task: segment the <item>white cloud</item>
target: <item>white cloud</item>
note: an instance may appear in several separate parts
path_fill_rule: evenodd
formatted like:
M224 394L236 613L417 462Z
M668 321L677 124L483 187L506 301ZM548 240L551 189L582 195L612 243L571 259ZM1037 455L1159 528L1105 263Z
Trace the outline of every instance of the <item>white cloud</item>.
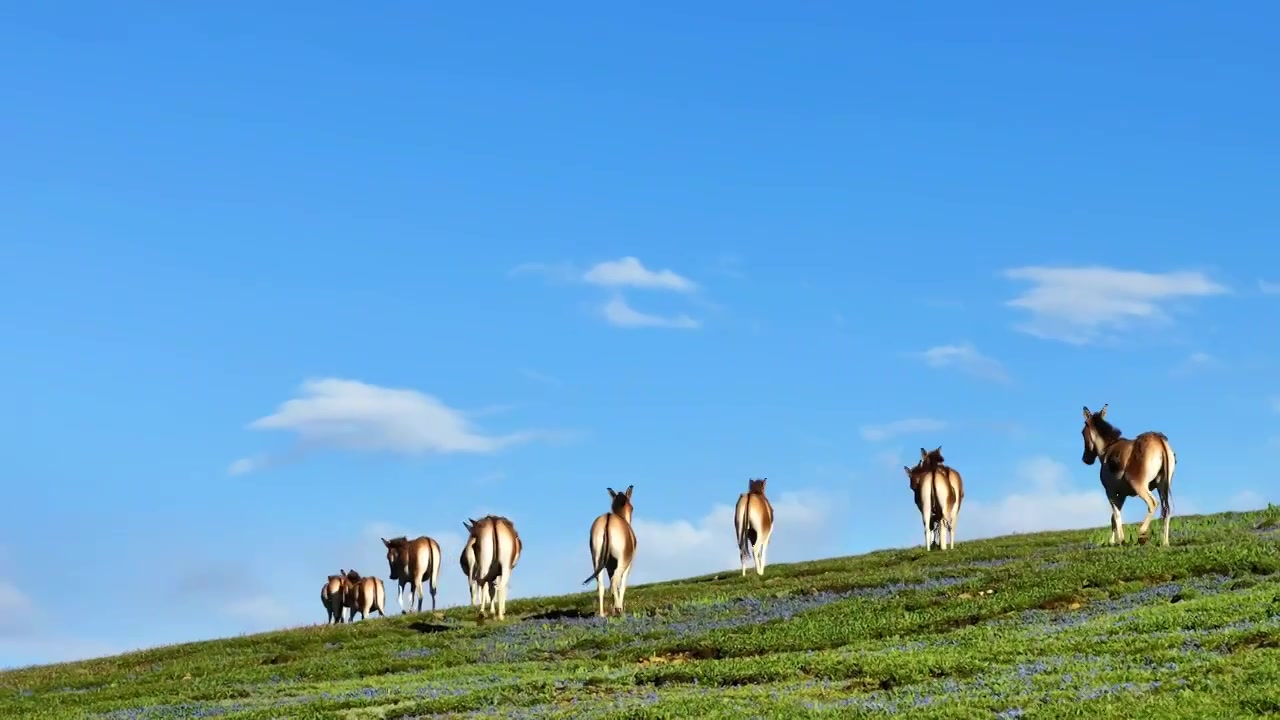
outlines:
M936 346L913 355L931 367L940 368L953 367L973 376L998 382L1008 382L1008 376L1002 364L997 360L981 353L971 343L966 343Z
M28 624L34 613L34 605L30 597L23 592L12 582L0 578L0 637L19 631Z
M1260 493L1250 490L1243 490L1233 495L1227 502L1226 510L1241 512L1267 508L1268 500Z
M684 314L667 317L640 312L631 307L621 296L616 296L605 303L601 310L603 316L610 324L620 327L649 327L683 329L695 329L700 327L700 322Z
M1097 341L1104 331L1125 328L1136 320L1169 322L1169 315L1162 305L1181 298L1202 297L1229 293L1227 288L1210 280L1202 273L1189 271L1158 273L1119 270L1100 266L1076 267L1055 267L1029 266L1009 269L1003 273L1007 279L1028 281L1033 285L1021 295L1005 303L1009 306L1025 310L1031 314L1030 320L1016 327L1021 331L1037 337L1075 344L1087 344Z
M367 452L384 452L411 455L426 453L491 453L508 446L534 439L544 433L526 431L500 436L485 435L478 431L463 412L450 408L435 397L411 389L389 388L341 378L309 379L301 385L301 396L283 402L273 414L255 420L247 426L255 430L285 430L295 434L300 444L297 452L319 448L328 448ZM227 470L234 475L262 468L274 461L269 456L237 459Z
M1276 282L1269 282L1265 280L1258 280L1258 288L1261 293L1266 294L1280 294L1280 283Z
M727 504L716 504L704 517L694 520L650 520L639 514L632 521L637 537L637 559L631 582L635 584L687 577L741 568L734 532L734 506ZM817 559L830 556L839 550L838 539L830 530L844 500L812 491L782 493L770 499L774 507L776 532L770 544L768 559L770 564Z
M582 279L587 283L611 288L628 287L686 292L691 292L698 287L690 280L668 269L655 271L645 268L637 257L627 256L618 260L601 262L592 267L583 274Z
M945 429L948 425L944 421L928 418L910 418L895 421L881 425L873 425L863 426L858 430L863 439L873 442L878 442L903 435L922 433L935 432Z
M1110 509L1100 485L1079 489L1071 486L1066 465L1040 455L1025 461L1018 467L1017 476L1025 488L995 501L986 501L966 496L957 525L957 538L974 539L1017 533L1109 526Z
M1169 374L1173 377L1185 377L1190 375L1199 370L1203 370L1215 367L1218 363L1217 359L1205 352L1193 352L1181 362L1170 369Z

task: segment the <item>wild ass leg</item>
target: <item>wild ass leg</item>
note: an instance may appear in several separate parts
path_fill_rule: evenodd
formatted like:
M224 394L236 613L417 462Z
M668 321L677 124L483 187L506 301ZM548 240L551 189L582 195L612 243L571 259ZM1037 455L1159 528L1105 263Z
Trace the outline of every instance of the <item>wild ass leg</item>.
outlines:
M402 614L407 614L407 610L404 603L404 590L405 586L403 581L398 581L397 594L397 602L402 611Z
M604 599L605 589L603 575L606 569L602 568L594 575L597 586L598 612L599 617L605 617Z
M424 594L422 580L420 574L414 577L412 585L413 589L413 596L414 600L411 601L411 608L413 602L416 602L416 612L421 613L424 600Z
M1139 529L1138 540L1139 544L1145 544L1149 538L1149 528L1155 516L1157 504L1149 489L1144 485L1138 489L1137 496L1145 502L1147 506L1147 512Z
M755 550L757 574L763 576L767 561L767 551L771 537L772 529L758 537Z
M1126 541L1122 515L1122 509L1126 499L1126 496L1120 493L1111 493L1108 498L1111 511L1111 535L1108 544L1111 545L1122 544Z
M924 528L924 542L926 551L930 551L933 540L932 522L933 520L933 491L932 482L926 479L921 485L921 511Z
M951 489L947 478L939 471L935 471L932 475L932 483L934 487L932 502L939 508L937 534L940 550L947 550L946 533L949 525L947 512L951 503Z
M497 616L499 621L505 620L505 606L507 597L508 583L511 571L510 567L504 563L502 569L502 573L498 580L497 594L498 600Z
M620 588L618 592L618 599L617 604L618 614L622 615L625 602L625 596L629 577L631 570L631 565L629 565L621 572L620 579Z

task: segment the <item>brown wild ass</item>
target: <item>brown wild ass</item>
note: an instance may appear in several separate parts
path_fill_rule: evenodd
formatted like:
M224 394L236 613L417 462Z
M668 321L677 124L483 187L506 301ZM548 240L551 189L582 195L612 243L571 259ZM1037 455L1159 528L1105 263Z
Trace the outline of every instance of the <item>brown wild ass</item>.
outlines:
M360 613L362 621L369 614L375 611L380 615L385 617L385 590L383 582L377 577L363 577L353 570L349 570L346 575L345 604L349 611L348 616L348 622L353 622L356 613Z
M936 538L939 549L945 550L954 547L955 529L964 495L963 481L958 471L945 465L940 446L931 452L920 447L920 459L914 468L904 466L924 528L926 552L932 548Z
M416 598L417 611L421 613L424 596L422 583L429 582L432 610L436 610L436 602L440 569L441 552L438 543L432 538L423 535L411 541L403 536L389 540L381 538L386 550L390 579L398 582L398 601L403 613L408 613L404 601L404 590L406 585L410 586L409 607L413 607Z
M464 520L464 526L468 532L468 537L460 556L460 565L464 574L468 578L470 589L471 605L475 606L482 601L480 589L472 577L472 567L476 561L474 527L477 521L473 519ZM518 534L515 534L515 551L511 565L512 571L517 567L522 549L522 541ZM492 591L492 582L487 589Z
M735 533L740 553L742 575L745 577L748 557L753 556L757 575L763 575L766 564L766 555L773 528L774 515L772 506L765 494L767 478L749 479L749 492L740 494L735 510Z
M339 575L330 575L322 587L321 596L322 603L327 610L327 619L326 624L335 624L344 622L343 617L343 609L345 605L345 571L340 571Z
M522 542L511 520L500 516L489 515L471 523L468 544L473 544L474 556L468 578L474 585L474 592L478 596L481 618L486 616L485 606L495 613L499 621L504 620L508 585L513 570L517 565L522 547ZM463 565L467 563L464 554Z
M625 492L619 493L607 487L611 500L611 510L597 517L593 522L590 529L589 546L592 555L593 573L584 580L583 585L595 579L597 586L599 616L605 617L603 571L608 574L613 603L612 609L618 616L622 614L627 580L631 571L637 542L631 523L633 507L631 501L633 486L629 485Z
M1084 424L1082 434L1084 447L1082 461L1089 466L1100 459L1099 476L1111 508L1112 528L1109 545L1126 540L1121 511L1127 497L1137 496L1147 504L1147 513L1139 529L1138 542L1143 545L1148 541L1149 531L1157 505L1151 491L1159 491L1162 523L1162 546L1168 546L1171 511L1171 484L1176 466L1176 456L1166 435L1160 432L1144 432L1131 440L1123 438L1121 430L1105 419L1107 403L1096 413L1092 413L1087 406L1083 407Z

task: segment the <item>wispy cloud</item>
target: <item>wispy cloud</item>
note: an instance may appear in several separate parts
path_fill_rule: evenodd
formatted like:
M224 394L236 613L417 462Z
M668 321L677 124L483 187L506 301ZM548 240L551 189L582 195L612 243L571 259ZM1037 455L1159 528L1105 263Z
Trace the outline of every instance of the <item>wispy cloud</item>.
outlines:
M669 316L658 315L634 309L621 292L627 289L670 292L691 296L697 302L699 286L692 280L670 269L648 269L636 256L625 256L618 259L599 262L580 273L570 264L525 263L509 270L509 275L538 274L555 281L579 283L610 290L610 297L599 305L599 315L614 327L631 328L647 327L652 328L697 329L702 323L684 313Z
M669 269L653 270L647 269L635 256L627 256L617 260L601 262L595 265L585 272L582 277L584 282L595 285L612 288L621 288L625 287L683 292L691 292L697 289L697 284Z
M527 368L522 368L518 372L528 379L542 384L559 387L563 384L558 378Z
M629 305L625 299L620 296L615 296L608 301L601 307L601 313L608 323L617 327L632 328L646 327L684 329L696 329L701 326L698 321L684 314L680 314L673 316L662 316L640 312Z
M1280 294L1280 283L1263 280L1258 280L1258 288L1261 293L1266 294Z
M930 418L909 418L878 425L868 425L860 427L859 431L862 438L871 442L879 442L904 435L942 431L947 427L947 422Z
M965 343L936 346L922 352L911 354L933 368L954 368L973 376L997 382L1007 382L1009 378L1001 362L978 351L971 343Z
M1192 353L1182 361L1170 369L1169 373L1171 377L1187 377L1201 370L1209 369L1218 365L1219 363L1217 359L1208 353L1196 351Z
M509 446L539 438L544 432L524 431L503 435L491 435L480 432L465 413L449 407L435 397L412 389L383 387L349 379L325 378L308 380L301 385L301 396L280 403L276 412L249 423L248 429L285 431L294 434L298 443L293 452L294 456L316 449L338 449L350 451L415 455L430 453L492 453ZM279 455L237 459L229 468L230 474L243 474L280 461Z
M1101 266L1073 267L1029 266L1009 269L1003 272L1004 278L1029 282L1031 287L1005 304L1030 313L1030 320L1016 326L1018 330L1037 337L1080 345L1095 342L1108 331L1123 329L1138 321L1170 322L1169 311L1165 306L1179 299L1227 294L1229 289L1209 279L1203 273L1189 271L1158 273L1120 270Z

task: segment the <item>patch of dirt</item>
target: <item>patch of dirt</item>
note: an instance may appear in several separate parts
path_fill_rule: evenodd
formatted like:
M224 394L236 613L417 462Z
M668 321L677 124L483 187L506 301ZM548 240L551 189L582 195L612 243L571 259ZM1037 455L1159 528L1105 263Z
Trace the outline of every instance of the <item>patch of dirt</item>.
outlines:
M676 652L656 655L646 658L641 658L637 663L642 667L647 667L657 665L676 664L680 664L688 662L694 659L693 654L686 652Z
M1076 595L1064 595L1054 597L1045 601L1038 606L1041 610L1052 611L1066 610L1071 611L1081 609L1087 601L1086 598Z

